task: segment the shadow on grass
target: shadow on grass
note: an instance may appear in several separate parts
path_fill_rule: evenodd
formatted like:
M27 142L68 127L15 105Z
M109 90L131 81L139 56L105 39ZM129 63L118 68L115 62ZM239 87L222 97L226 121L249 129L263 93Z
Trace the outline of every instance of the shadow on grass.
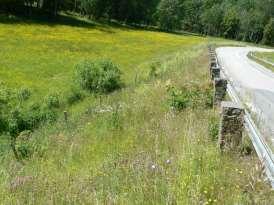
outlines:
M64 13L54 18L45 13L37 12L30 17L25 16L27 15L14 15L0 14L0 24L29 24L29 25L33 24L50 26L54 27L55 26L62 25L74 27L84 28L91 29L95 28L103 32L110 33L115 33L114 28L121 30L137 30L144 31L161 32L171 34L187 36L195 36L202 37L202 35L183 31L166 31L159 28L155 26L149 26L137 24L128 24L119 22L114 20L108 21L104 20L98 21L93 21L88 19L75 16L70 13Z
M82 18L68 14L61 14L54 18L44 13L35 14L30 17L28 17L24 15L13 15L1 14L0 12L0 24L11 24L38 25L43 25L52 27L62 25L66 26L82 28L91 29L95 28L108 33L114 33L113 27L114 28L118 28L124 30L128 30L131 28L120 24L111 22L100 21L96 22L88 19Z

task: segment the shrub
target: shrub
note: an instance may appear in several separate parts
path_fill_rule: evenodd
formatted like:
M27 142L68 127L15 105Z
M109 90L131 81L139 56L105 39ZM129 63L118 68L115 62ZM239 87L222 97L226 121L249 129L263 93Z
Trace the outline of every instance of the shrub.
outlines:
M168 100L170 101L170 105L173 109L180 110L178 111L182 110L186 108L190 105L191 101L190 97L189 92L181 90L178 89L173 87L174 88L169 89L169 91L171 98Z
M0 133L6 132L8 129L8 124L6 116L5 117L2 113L0 116Z
M17 107L13 109L10 113L10 115L8 121L8 131L12 137L15 137L20 133L27 130L32 130L36 128L43 122L51 122L49 123L56 121L57 117L57 113L53 110L47 107L44 107L39 104L35 103L34 103L29 106L24 108L22 107Z
M155 62L150 65L149 77L153 79L154 78L158 77L159 73L158 72L158 68L160 67L160 63L159 62Z
M9 110L11 106L11 102L13 97L13 92L4 85L1 82L0 85L0 134L1 134L8 131L9 128L8 123Z
M17 93L18 100L21 102L25 101L29 99L31 95L31 91L27 88L23 88L23 87L19 89Z
M91 61L85 60L76 65L76 80L81 87L91 92L100 93L108 93L113 91L121 87L121 72L118 67L118 66L114 64L109 60L105 60Z
M50 95L46 96L45 101L45 103L49 109L55 108L59 108L60 107L60 103L59 96L57 93L51 93L53 94L48 94Z
M205 90L204 93L204 98L205 106L208 108L212 108L213 106L213 90L209 88Z
M219 121L217 117L212 117L209 121L209 128L208 126L209 135L211 138L211 139L215 141L216 140L217 140L219 132Z
M10 89L9 89L5 86L2 84L0 84L0 105L2 110L3 108L3 106L7 105L10 101L13 96L13 95Z
M31 139L30 141L31 132L29 131L24 131L20 133L13 142L15 144L11 145L14 147L13 149L15 153L14 153L16 157L20 160L28 158L32 155L33 151L33 147L31 145Z
M82 93L80 89L76 88L72 88L67 95L67 102L70 106L71 105L82 100L84 98L84 94Z
M174 87L170 87L168 90L170 97L169 102L171 107L179 111L184 109L188 107L195 108L199 108L197 107L204 108L211 108L213 105L213 98L211 89L207 88L203 88L192 86L189 88L185 87L180 89Z

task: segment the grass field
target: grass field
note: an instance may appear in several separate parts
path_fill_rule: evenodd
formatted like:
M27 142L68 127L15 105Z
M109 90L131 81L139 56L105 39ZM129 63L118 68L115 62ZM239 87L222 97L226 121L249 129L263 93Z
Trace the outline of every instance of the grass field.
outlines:
M105 25L96 24L92 22L83 22L75 20L72 25L68 24L64 21L60 24L46 24L39 22L19 22L15 24L0 24L0 42L1 46L0 57L1 64L0 69L1 80L13 87L19 87L23 85L34 90L38 96L44 95L53 89L58 92L63 91L72 83L71 81L74 65L83 59L110 58L116 63L120 65L124 74L124 79L127 83L131 83L136 76L143 78L146 74L146 66L151 62L169 55L183 45L186 47L202 41L201 38L195 37L191 38L168 34L144 31L121 27L113 27Z
M210 96L211 84L209 80L207 47L208 39L190 36L185 36L102 25L92 25L84 23L85 26L65 25L43 25L32 22L11 24L0 24L1 53L0 58L4 63L0 66L1 80L11 87L27 86L37 92L32 100L38 100L53 88L63 93L71 83L73 65L83 58L109 57L120 65L124 73L123 79L127 83L122 90L103 96L99 99L92 96L68 108L69 120L66 124L61 117L55 124L46 124L35 130L28 142L34 151L32 157L21 163L15 160L10 149L6 149L0 158L0 204L152 204L270 204L274 202L274 197L268 186L263 181L262 170L255 156L232 153L221 154L216 145L216 127L218 123L218 110L214 110L205 103ZM171 109L169 87L174 87L200 93L190 106L180 112ZM148 77L150 62L161 61L157 70L158 76L152 79Z

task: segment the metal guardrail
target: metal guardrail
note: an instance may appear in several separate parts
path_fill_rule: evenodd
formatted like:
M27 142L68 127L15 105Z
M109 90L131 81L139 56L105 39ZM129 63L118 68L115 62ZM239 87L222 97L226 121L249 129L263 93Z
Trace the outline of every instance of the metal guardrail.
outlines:
M245 118L244 116L245 123L245 127L248 133L254 147L258 156L264 167L265 171L266 174L272 187L273 190L274 188L274 162L273 155L271 150L265 141L260 132L256 126L249 112L245 109ZM229 95L232 100L240 105L243 105L242 101L238 95L236 90L229 78L224 69L219 63L217 55L216 56L217 65L221 68L221 75L222 75L227 79L228 83L227 89Z

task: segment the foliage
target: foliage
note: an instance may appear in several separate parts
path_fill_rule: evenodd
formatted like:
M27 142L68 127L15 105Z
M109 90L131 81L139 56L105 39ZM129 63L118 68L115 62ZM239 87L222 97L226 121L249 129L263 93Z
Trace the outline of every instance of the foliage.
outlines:
M216 35L218 36L222 34L222 25L224 14L224 10L220 4L215 4L217 5L214 5L210 8L204 11L204 12L201 16L201 20L203 27L204 25L203 33L207 34L208 35Z
M161 66L160 62L154 62L150 64L149 77L149 78L154 79L159 76L159 69Z
M170 87L168 90L170 96L169 103L172 108L179 111L183 110L189 107L192 108L203 107L207 108L212 107L213 103L212 101L213 101L212 91L209 90L211 89L203 88L198 88L194 86L190 87L192 88L184 87L180 89L179 89L175 87Z
M182 11L182 1L180 0L161 0L157 8L156 15L157 15L160 28L164 29L165 30L170 31L181 28L181 22L183 9Z
M81 87L91 92L100 93L108 93L120 88L121 86L121 72L118 66L113 63L112 61L108 60L99 60L95 61L85 60L76 65L75 67L76 71L76 80Z
M42 122L53 122L57 119L57 115L56 111L54 111L42 105L35 103L27 107L17 107L13 108L10 112L10 116L8 119L8 131L11 136L16 137L22 132L28 130L33 130L38 127L39 127Z
M183 19L183 29L187 31L196 32L201 33L203 30L203 26L201 22L201 16L203 12L203 1L197 0L185 0L183 6L184 4L184 15L182 21Z
M233 9L231 6L225 13L222 25L223 27L223 35L228 38L235 38L237 37L240 26L240 20L237 12L234 7Z
M172 88L169 90L171 98L170 101L170 106L174 109L179 110L179 111L184 109L190 106L191 104L191 93L185 90L179 90L175 88Z
M264 26L264 15L260 12L254 9L253 9L248 12L244 12L242 15L244 16L241 18L241 22L240 31L239 37L246 41L251 42L259 43L261 40L263 36Z
M72 87L70 91L68 92L66 96L67 98L67 103L70 105L74 104L80 101L84 98L84 93L79 89L81 88L76 87Z
M271 18L267 25L265 27L263 37L263 43L269 45L274 46L274 18Z
M31 95L31 93L30 89L22 87L22 88L19 89L17 93L17 96L20 102L21 102L25 101L29 99Z
M104 15L107 10L107 5L108 1L94 0L81 0L80 3L80 10L81 10L86 14L91 15L96 19L98 19Z
M48 95L47 95L44 100L45 102L45 103L49 109L55 108L59 108L60 107L60 103L59 94L57 93L52 93Z
M208 128L209 132L209 136L210 136L212 140L216 141L218 137L219 131L219 120L218 118L214 116L215 117L210 118L209 121L209 126Z

